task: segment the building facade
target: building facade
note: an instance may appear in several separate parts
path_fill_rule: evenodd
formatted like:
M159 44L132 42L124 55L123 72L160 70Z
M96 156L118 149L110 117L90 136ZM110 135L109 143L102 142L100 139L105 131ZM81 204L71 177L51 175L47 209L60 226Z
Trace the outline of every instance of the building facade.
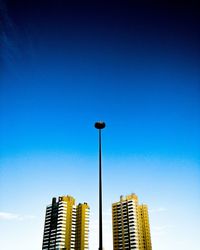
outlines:
M77 207L75 204L75 199L70 196L60 196L57 202L55 197L52 200L52 204L46 207L46 212L44 230L42 250L66 250L81 249L85 250L88 249L89 225L89 206L86 204L88 203L80 204ZM79 234L77 234L77 227L78 229L80 224L85 230L81 230ZM80 246L80 248L76 248L76 245ZM84 238L84 242L80 241ZM79 211L82 211L81 216Z
M129 195L120 197L120 201L112 204L112 214L113 236L113 249L116 250L152 250L150 232L149 220L148 215L148 209L146 205L139 205L138 198L136 194Z
M89 207L87 203L83 203L85 204L80 204L77 206L77 210L76 227L76 242L75 249L78 250L84 250L89 249L89 244L88 240L89 236Z

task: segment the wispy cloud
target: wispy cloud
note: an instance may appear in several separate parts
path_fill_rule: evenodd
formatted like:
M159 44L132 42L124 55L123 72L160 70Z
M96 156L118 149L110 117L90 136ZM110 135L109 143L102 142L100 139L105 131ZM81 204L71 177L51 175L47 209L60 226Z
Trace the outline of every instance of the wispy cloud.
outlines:
M174 226L172 225L164 225L162 226L156 226L152 227L152 233L154 236L158 236L166 234L169 229L174 228Z
M36 216L30 215L21 215L13 213L4 212L0 212L0 220L16 220L20 221L28 219L34 219L35 217Z
M151 213L155 213L166 212L168 209L164 207L160 207L158 208L150 209L149 212Z
M2 29L0 31L0 42L1 46L0 51L0 60L4 62L2 63L8 65L13 65L14 62L15 64L15 58L20 56L20 40L18 37L17 27L16 26L12 20L8 13L8 10L6 2L4 2L0 1L0 17L2 25Z

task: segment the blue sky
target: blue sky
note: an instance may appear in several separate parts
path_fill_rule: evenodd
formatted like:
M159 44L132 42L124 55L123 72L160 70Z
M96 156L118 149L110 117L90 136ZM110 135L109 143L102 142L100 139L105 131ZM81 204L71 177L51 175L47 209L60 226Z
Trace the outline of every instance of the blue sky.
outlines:
M134 192L139 196L139 200L149 205L153 249L157 250L196 249L198 235L200 195L200 157L199 153L200 131L200 118L199 114L200 96L198 17L197 9L190 2L184 5L162 4L152 5L145 2L138 4L129 2L112 4L87 2L87 4L49 1L48 5L41 1L21 1L19 3L9 0L0 5L0 12L3 22L1 35L0 66L0 120L0 196L1 244L4 250L18 250L31 249L41 249L45 207L54 196L71 194L80 202L89 202L91 210L90 250L98 248L98 147L97 143L98 135L94 127L95 120L104 120L107 126L103 132L104 202L104 245L106 250L112 250L111 203L118 200L120 195Z

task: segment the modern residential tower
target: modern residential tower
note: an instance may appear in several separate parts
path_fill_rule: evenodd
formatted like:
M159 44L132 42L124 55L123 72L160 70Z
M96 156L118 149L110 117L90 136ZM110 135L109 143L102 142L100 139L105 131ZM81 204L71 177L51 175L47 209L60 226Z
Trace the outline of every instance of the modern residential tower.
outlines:
M76 222L76 238L75 249L78 250L82 250L89 249L89 244L88 240L89 232L89 207L87 203L83 203L85 204L80 204L77 206L77 210L76 215L77 213Z
M150 229L148 215L148 209L146 205L138 205L138 198L134 193L125 197L121 196L119 202L112 204L112 211L113 233L113 249L116 250L152 250L151 244Z
M89 207L87 203L77 205L76 207L75 203L75 199L70 196L60 196L57 202L55 197L52 200L52 204L46 207L46 213L44 229L43 242L42 250L70 250L74 249L79 250L88 250L89 225Z

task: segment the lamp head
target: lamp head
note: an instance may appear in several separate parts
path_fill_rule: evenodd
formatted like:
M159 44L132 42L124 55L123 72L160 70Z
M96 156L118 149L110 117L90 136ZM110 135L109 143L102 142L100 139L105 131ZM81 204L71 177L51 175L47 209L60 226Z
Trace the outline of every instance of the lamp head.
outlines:
M97 122L96 122L94 126L96 127L94 128L101 129L105 128L106 125L105 122L101 121Z

